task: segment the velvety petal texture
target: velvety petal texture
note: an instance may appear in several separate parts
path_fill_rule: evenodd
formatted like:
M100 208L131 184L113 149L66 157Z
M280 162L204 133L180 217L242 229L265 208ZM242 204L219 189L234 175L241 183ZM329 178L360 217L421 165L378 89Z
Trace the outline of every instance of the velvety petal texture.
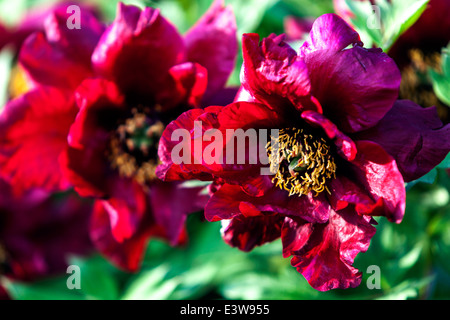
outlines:
M102 36L92 56L92 61L95 71L99 74L117 83L123 92L132 94L156 96L159 92L164 90L165 83L170 67L183 62L185 56L185 46L181 36L173 25L161 15L159 9L147 8L141 10L134 6L118 3L117 17Z
M75 104L74 98L70 94L70 92L51 87L40 87L8 103L0 116L0 146L1 150L0 159L0 173L10 180L15 190L20 193L28 189L37 187L52 191L66 190L70 184L63 175L57 159L67 146L67 137L70 127L76 116L78 110Z
M383 119L374 127L357 135L359 139L369 140L378 143L396 160L398 167L406 182L417 179L428 172L443 160L450 150L450 124L444 126L438 116L435 107L428 108L424 108L408 100L399 100Z
M356 132L376 125L392 107L398 96L398 90L401 79L400 73L393 60L379 49L366 49L360 46L336 52L325 50L314 51L305 55L304 60L310 71L311 85L311 94L320 101L326 116L335 123L339 125L340 129L345 132Z
M294 255L290 263L304 276L311 286L320 291L325 291L338 288L344 289L357 287L361 283L362 273L352 266L354 259L358 253L367 251L370 241L376 230L370 223L367 217L355 215L352 210L346 209L337 212L331 209L329 222L322 224L317 224L313 227L307 224L287 219L282 232L283 246L295 249L288 254Z
M229 221L224 221L222 224L222 229L221 231L223 240L231 246L236 247L243 251L250 251L257 246L259 246L277 239L281 236L281 228L283 221L281 217L276 215L265 215L267 216L249 217L239 216Z
M40 84L49 85L74 89L85 78L93 75L91 64L91 56L97 43L105 28L103 24L97 20L95 16L90 10L80 7L80 18L82 22L82 28L79 29L75 28L71 29L66 26L71 13L67 13L67 6L62 6L48 15L44 23L45 28L43 32L37 32L30 35L24 43L20 52L19 61L31 79Z

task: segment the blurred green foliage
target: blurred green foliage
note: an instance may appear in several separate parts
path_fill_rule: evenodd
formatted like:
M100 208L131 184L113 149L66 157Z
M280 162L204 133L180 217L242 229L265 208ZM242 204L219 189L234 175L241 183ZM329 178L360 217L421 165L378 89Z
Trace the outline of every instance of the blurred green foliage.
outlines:
M288 259L282 259L280 240L258 248L247 254L225 244L220 235L220 223L208 223L203 221L202 212L191 215L188 220L189 243L183 248L173 248L158 240L150 241L142 269L137 274L129 274L118 270L102 257L97 255L87 258L73 257L68 263L78 265L81 269L81 290L68 290L66 284L67 274L31 284L4 281L12 296L18 299L239 299L450 299L450 178L444 169L450 167L449 157L428 175L416 182L408 184L406 213L403 222L397 225L388 222L383 218L378 219L377 232L372 241L368 251L357 256L354 266L364 273L363 280L359 288L321 293L311 288L303 277L290 264ZM333 12L332 0L228 0L236 15L240 39L243 32L256 32L263 36L273 33L283 33L283 19L290 15L301 17L316 17L324 13ZM123 2L159 7L164 15L176 24L180 31L185 32L209 7L211 0L170 0L150 1L140 0ZM402 14L402 25L393 26L383 34L371 35L361 31L374 42L389 47L397 36L417 17L416 11L398 9L384 14L388 22L396 14ZM0 2L0 16L11 22L31 6L47 1L14 0ZM95 0L104 14L106 22L114 19L117 1L105 0ZM367 270L372 265L379 266L381 273L381 288L370 290L367 285L370 275ZM239 75L242 58L240 54L229 85L239 85ZM418 11L425 1L415 1ZM362 6L360 20L368 14ZM8 62L8 55L0 58ZM401 1L396 0L399 9Z

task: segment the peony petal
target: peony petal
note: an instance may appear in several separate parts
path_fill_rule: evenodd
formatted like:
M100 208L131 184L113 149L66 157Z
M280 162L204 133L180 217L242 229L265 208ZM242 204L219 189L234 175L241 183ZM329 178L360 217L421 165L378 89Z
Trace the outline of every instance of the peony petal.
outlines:
M390 222L400 223L403 217L405 210L405 203L406 193L404 185L404 181L395 161L380 145L369 141L357 141L356 144L358 152L356 158L350 163L353 165L351 169L352 173L346 172L346 175L350 174L350 176L354 175L355 179L370 195L375 202L382 201L384 210L375 212L372 215L383 215L387 217Z
M96 248L105 256L117 266L122 269L133 272L137 271L141 265L146 246L150 238L155 232L151 219L148 218L142 221L137 232L136 232L129 238L121 242L119 242L112 236L110 216L102 201L98 200L95 204L92 219L90 232L91 238Z
M311 104L309 95L311 86L307 67L303 61L298 57L296 52L287 44L283 41L285 37L272 35L262 40L261 45L259 42L259 35L255 34L244 34L243 39L243 51L244 61L243 68L241 72L241 82L245 89L258 101L266 104L281 114L285 114L293 111L292 105L301 110L306 108L316 110L315 106Z
M81 81L87 77L92 76L91 61L90 59L94 49L104 30L103 24L99 22L92 12L84 8L80 9L80 18L82 22L82 28L78 29L69 29L67 26L69 15L65 10L67 8L63 6L48 16L45 22L45 33L39 32L32 34L24 43L20 52L19 61L29 75L35 82L47 85L70 88L74 89Z
M293 252L297 252L304 248L308 242L312 234L314 229L314 225L303 220L298 218L286 217L282 227L281 234L282 243L283 247L283 257L288 258Z
M281 236L281 228L284 218L277 215L268 215L266 216L250 217L238 216L229 221L224 221L222 224L222 229L221 231L224 241L233 247L236 247L243 251L250 252L253 248L275 240Z
M370 241L376 230L370 223L368 217L360 216L349 208L339 211L331 210L329 222L322 224L315 224L313 228L304 224L289 220L283 225L283 244L287 248L300 249L290 252L293 256L291 263L306 279L312 287L320 291L325 291L338 288L344 289L357 287L361 281L362 274L352 266L354 259L358 253L367 251ZM293 244L292 235L297 234L300 238L295 239ZM290 253L284 250L285 256Z
M258 185L262 187L268 184L259 179L261 165L249 164L252 159L257 161L258 152L266 152L254 144L241 155L244 163L240 164L237 159L228 164L231 160L226 159L227 153L227 144L233 137L234 131L227 135L227 130L241 129L244 135L247 129L253 129L257 139L259 134L253 128L268 128L276 126L279 119L276 113L263 105L243 102L238 102L225 107L211 107L204 110L193 110L186 112L167 126L160 140L159 149L159 156L163 165L158 167L157 171L158 177L166 181L171 181L188 178L202 179L212 174L220 178L228 179L230 183L241 183L248 186L247 190L254 194L260 192ZM217 129L223 138L220 159L221 163L214 161L210 163L203 158L205 148L213 143L214 139L210 142L204 140L205 132L210 129ZM192 140L184 141L187 150L192 150L189 159L190 163L183 163L174 165L171 156L173 150L181 141L172 141L172 134L179 129L183 129ZM201 143L202 150L196 152L196 143ZM202 125L196 131L194 125L195 121ZM239 145L235 142L235 148ZM235 158L237 153L233 151Z
M203 66L208 70L208 86L205 98L209 99L220 89L225 85L230 75L234 68L237 54L238 46L236 32L237 29L234 15L230 7L224 7L224 0L215 0L209 9L185 35L185 42L187 50L187 60L198 63Z
M183 187L181 183L155 182L150 187L150 202L156 224L165 232L164 237L173 245L177 244L183 231L186 219L189 214L203 209L209 197L202 193L204 187Z
M333 139L337 148L337 151L339 155L348 161L354 160L357 151L354 142L347 136L340 131L334 123L321 114L313 111L308 110L302 113L301 117L314 126L318 126L323 129L328 138Z
M134 6L119 3L115 20L102 36L93 54L92 59L95 70L101 75L117 83L124 93L141 97L153 97L165 87L165 82L170 68L184 60L185 49L183 40L173 25L161 16L158 9L146 8L142 11Z
M133 180L129 179L116 179L113 185L110 186L110 192L108 200L103 200L103 206L107 213L108 213L111 226L111 231L112 235L116 241L121 243L130 238L136 233L141 222L145 214L147 214L147 198L142 186Z
M166 83L166 87L161 91L156 94L156 99L164 108L164 110L175 107L181 104L187 104L192 107L199 107L208 83L208 77L207 70L202 66L196 63L189 62L173 66L169 71L169 77Z
M307 54L304 58L310 72L311 86L311 93L322 105L324 115L338 126L340 130L347 133L360 131L372 127L378 123L392 107L397 98L401 79L401 75L393 60L380 50L374 49L367 49L357 46L353 48L337 52L321 50Z
M30 188L38 187L53 191L65 190L70 186L63 176L58 163L58 157L65 149L67 145L67 135L78 110L70 93L49 87L40 87L8 103L0 116L0 131L1 135L0 144L2 151L0 158L0 171L2 175L8 177L18 193Z
M158 166L156 173L159 178L164 181L175 181L195 178L200 179L203 177L211 177L210 174L201 172L188 167L184 164L173 164L172 154L173 148L182 142L179 140L174 141L172 137L177 130L182 130L190 134L194 128L194 122L203 114L208 111L217 113L221 107L212 109L213 108L207 108L206 110L200 109L194 109L187 111L182 114L175 120L170 123L165 129L159 141L158 156L162 164ZM186 146L187 150L192 150L187 144Z
M241 214L246 217L263 215L265 213L277 213L281 215L287 215L295 217L299 217L307 221L322 223L327 221L331 208L324 194L314 197L310 194L299 197L294 195L290 197L288 192L273 187L262 196L258 197L253 197L244 192L241 187L228 184L224 184L221 188L212 195L205 208L205 216L208 221L217 221L226 219L230 219L237 215Z
M320 50L334 51L335 52L340 51L351 45L357 45L361 46L363 45L357 32L350 27L342 18L335 14L330 13L322 15L315 20L311 28L309 40L305 41L300 50L300 55L303 56L312 52Z
M80 107L80 111L70 129L70 132L68 137L69 147L61 157L60 161L66 177L70 180L79 194L85 196L105 197L108 193L108 188L112 174L110 165L105 155L108 151L111 132L117 125L117 120L128 110L124 104L124 98L114 83L108 81L103 79L88 79L83 82L76 92L77 102Z
M383 147L396 161L397 165L405 180L407 182L417 179L428 172L442 161L450 150L450 125L443 125L438 116L435 108L423 108L408 100L399 100L383 119L374 127L357 135L358 139L369 140L377 143Z

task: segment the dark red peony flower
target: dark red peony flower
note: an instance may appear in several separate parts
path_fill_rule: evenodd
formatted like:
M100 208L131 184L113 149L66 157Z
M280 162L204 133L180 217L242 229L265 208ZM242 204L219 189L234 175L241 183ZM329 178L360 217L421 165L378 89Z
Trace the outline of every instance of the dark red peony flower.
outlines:
M164 183L156 179L154 171L158 162L157 149L159 138L165 126L185 110L202 107L202 101L211 99L222 90L233 68L237 51L236 27L233 13L218 0L185 35L180 35L174 26L160 14L159 10L118 4L117 18L106 30L89 11L83 11L81 29L69 30L66 26L67 15L56 11L47 20L45 33L35 33L26 40L20 54L20 63L35 84L32 91L8 104L1 120L2 139L0 147L5 156L0 163L0 172L12 179L14 187L19 192L34 186L43 186L50 190L60 190L73 186L80 195L96 199L91 227L91 236L97 248L122 268L133 271L138 268L147 242L152 235L165 238L174 245L185 241L184 223L187 214L203 208L207 196L201 195L202 187L186 188L182 183Z
M245 251L281 237L284 257L292 256L291 262L313 287L321 291L337 288L357 287L361 281L361 273L352 265L357 254L368 249L370 240L376 231L374 216L385 216L390 222L401 223L405 207L405 193L404 182L416 179L430 170L442 160L450 149L448 138L450 126L443 127L434 108L423 109L406 100L397 101L400 73L393 60L379 49L364 49L357 33L335 14L327 14L318 18L313 25L309 39L303 44L298 53L283 41L283 36L271 35L260 42L257 34L244 34L243 39L244 62L241 77L243 87L236 102L225 107L209 107L203 110L196 109L186 112L166 127L160 141L159 154L162 163L157 170L157 175L164 181L193 179L214 180L212 196L205 208L205 216L210 221L225 220L222 231L226 243ZM234 151L230 158L226 148L237 142L225 134L231 129L254 130L261 132L278 129L278 136L272 135L262 147L248 146ZM190 136L180 141L177 129L185 130ZM261 169L269 166L273 168L272 175L263 175ZM179 151L185 161L173 160ZM268 156L268 164L261 160L262 153ZM240 156L247 161L236 164L236 158ZM223 143L218 137L221 132ZM194 147L201 145L200 151Z
M68 258L72 255L88 255L93 248L89 236L88 228L92 209L91 203L70 192L51 195L47 192L37 189L30 190L20 196L15 195L9 184L1 178L0 186L0 275L12 280L23 281L27 282L65 272L68 265Z
M56 11L62 14L67 14L67 18L72 14L67 12L70 5L75 5L89 11L96 16L100 16L98 9L95 5L91 5L85 2L82 3L74 1L68 1L64 0L59 2L50 4L50 5L43 3L33 6L20 18L18 22L13 25L5 25L5 30L8 35L7 40L7 44L11 46L16 51L20 50L21 46L28 36L37 31L44 31L45 28L44 23L49 14Z
M83 22L83 28L70 30L66 25L68 14L61 8L48 15L45 25L45 32L38 32L31 35L24 44L20 53L19 62L32 81L31 86L26 93L9 102L0 115L0 174L9 179L16 193L21 193L33 187L43 188L48 191L59 191L68 189L71 185L63 176L58 162L58 158L67 146L67 136L71 125L74 121L78 112L73 91L81 82L84 78L94 75L90 63L90 57L100 37L104 30L104 26L94 17L90 11L82 10L81 18Z

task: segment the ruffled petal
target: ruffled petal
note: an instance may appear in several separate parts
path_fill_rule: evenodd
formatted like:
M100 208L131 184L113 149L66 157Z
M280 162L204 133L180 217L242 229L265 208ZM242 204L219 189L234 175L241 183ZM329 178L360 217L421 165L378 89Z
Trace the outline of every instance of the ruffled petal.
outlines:
M170 123L165 129L160 139L158 149L158 156L162 164L157 167L156 174L162 181L174 181L190 179L212 178L210 174L195 170L191 167L187 167L185 163L174 163L172 155L173 150L177 145L181 144L185 145L185 149L191 151L191 134L194 128L194 122L203 114L208 111L215 114L219 111L221 107L215 108L210 107L206 109L194 109L187 111L182 114L175 120ZM172 138L177 130L182 130L190 136L186 138L187 142L183 139L182 141ZM189 155L190 164L193 162L191 155Z
M283 249L283 257L288 258L293 252L297 252L304 248L308 242L312 234L314 229L314 223L309 223L302 219L293 217L286 217L283 224L281 232L281 236Z
M325 50L315 51L306 55L304 60L310 72L311 86L311 94L319 101L323 108L323 114L334 123L338 125L339 130L347 133L361 131L374 126L381 120L392 107L397 98L401 79L400 73L393 60L379 49L367 49L358 46L338 52Z
M49 87L40 87L8 103L5 107L0 118L0 146L2 150L0 157L0 173L10 179L16 191L22 192L29 188L38 187L51 191L65 190L69 187L69 183L63 176L58 163L58 157L65 149L67 145L67 135L78 111L72 95L68 92Z
M320 50L334 51L335 52L340 51L351 45L357 45L362 46L362 43L357 32L348 25L342 18L335 14L330 13L322 15L315 20L311 28L309 39L305 41L300 49L300 55L304 56L309 53Z
M186 104L190 107L200 107L203 96L207 87L208 79L208 74L206 69L197 63L187 62L182 64L177 65L170 68L168 78L166 82L166 87L161 91L156 94L156 101L166 110L177 106L181 104Z
M66 11L66 7L63 6L48 16L45 22L45 33L39 32L32 34L24 43L20 52L19 61L27 73L35 82L47 85L70 88L74 89L83 79L93 75L91 64L91 56L98 41L104 30L104 25L100 23L91 11L84 8L80 9L80 18L82 22L82 28L78 29L70 29L66 26L69 15Z
M133 180L129 179L116 179L113 185L111 185L108 199L103 201L103 206L108 214L111 227L111 233L115 240L120 243L132 237L136 233L145 214L147 214L147 198L143 187Z
M96 248L109 260L119 267L127 271L134 272L138 270L141 264L146 247L150 238L156 231L150 218L142 221L137 232L127 239L121 242L117 241L112 233L111 226L111 217L106 207L104 206L105 202L98 200L95 204L91 223L90 234L92 240Z
M282 35L278 36L272 35L262 40L261 45L259 35L255 34L244 34L243 39L243 50L244 62L241 74L241 81L246 90L258 101L266 104L281 114L285 114L292 111L294 105L299 110L306 109L318 110L311 104L309 95L311 88L307 66L297 55L296 51L283 41L285 37Z
M205 208L205 216L208 221L217 221L226 219L230 219L240 214L247 217L264 215L266 213L276 213L296 217L300 217L306 221L320 223L327 222L331 208L326 197L323 194L315 197L310 194L301 196L289 196L288 192L273 187L263 195L259 197L253 197L244 192L241 187L234 185L224 184L212 196Z
M281 229L283 222L283 218L278 215L265 215L267 216L250 217L238 216L229 221L222 222L222 229L221 231L224 241L233 247L236 247L245 252L251 251L253 248L275 240L281 236Z
M408 182L419 178L428 172L442 161L450 150L450 125L443 125L438 116L435 108L423 108L413 102L406 100L399 100L383 119L374 127L357 135L358 139L369 140L377 143L383 147L396 161L398 167L403 176L405 181Z
M77 100L80 110L71 128L68 137L69 147L61 157L60 161L62 165L65 175L71 182L80 195L85 196L105 197L108 193L108 187L110 183L111 175L111 169L106 156L110 144L111 130L114 130L117 125L117 121L127 110L124 102L125 98L119 91L115 84L106 80L100 79L91 79L85 80L76 93Z
M184 37L187 50L187 60L198 63L205 67L208 71L208 86L205 98L208 99L224 86L234 68L238 49L237 37L236 33L237 29L234 15L230 7L224 7L224 0L215 0L209 9L187 33Z
M386 216L390 222L400 223L403 217L405 210L406 190L405 192L404 181L395 161L380 145L369 141L357 141L356 144L358 152L356 158L351 162L352 168L345 175L350 174L365 190L375 202L382 204L381 209L371 213L367 212L366 214Z
M352 266L354 259L358 253L367 251L370 241L376 230L370 223L370 218L358 215L350 209L346 209L339 211L331 210L329 222L322 224L309 225L298 221L286 219L286 223L283 226L283 245L287 247L284 251L285 256L289 255L289 248L295 249L290 252L293 256L291 263L306 279L312 287L320 291L325 291L338 288L344 289L357 287L361 283L362 273Z
M185 49L183 39L174 26L161 16L158 9L148 8L141 10L134 6L118 3L116 18L102 36L93 54L92 59L95 70L101 75L117 83L121 90L127 94L153 98L159 91L164 90L166 78L171 67L182 62L185 56Z
M208 200L209 196L203 193L204 187L186 187L179 183L159 182L155 182L150 187L149 195L155 222L161 229L164 233L163 237L169 241L173 245L178 243L184 229L185 222L188 215L197 211L203 210L205 205Z
M332 207L336 211L344 209L350 205L354 205L356 212L361 215L378 215L377 211L382 211L379 214L384 214L383 209L384 205L382 197L375 201L372 199L371 194L364 189L357 181L352 181L346 177L339 174L337 178L330 181L329 186L330 192L327 196Z
M170 181L189 178L204 179L207 174L226 179L231 183L247 185L249 193L256 194L260 192L258 186L263 187L267 186L267 182L260 179L260 169L262 165L257 158L259 152L266 152L256 145L252 145L250 150L245 149L238 159L227 159L227 144L235 137L226 130L235 130L240 129L243 133L250 128L258 140L258 134L254 128L266 128L277 127L280 120L277 114L264 105L244 102L238 102L225 107L211 107L204 110L189 110L167 126L160 140L159 147L159 154L162 164L157 170L157 176L165 181ZM182 143L190 153L184 162L179 164L173 164L172 153L176 146L180 147ZM206 148L212 147L213 142L217 152L218 161L209 161L203 157ZM208 141L204 139L209 129L213 129L222 136L222 142ZM172 141L172 136L177 129L183 129L187 136L181 140ZM239 144L236 142L231 156L237 157L236 149ZM196 151L196 146L201 144L201 149ZM197 121L199 128L194 128ZM256 161L256 165L250 163Z

